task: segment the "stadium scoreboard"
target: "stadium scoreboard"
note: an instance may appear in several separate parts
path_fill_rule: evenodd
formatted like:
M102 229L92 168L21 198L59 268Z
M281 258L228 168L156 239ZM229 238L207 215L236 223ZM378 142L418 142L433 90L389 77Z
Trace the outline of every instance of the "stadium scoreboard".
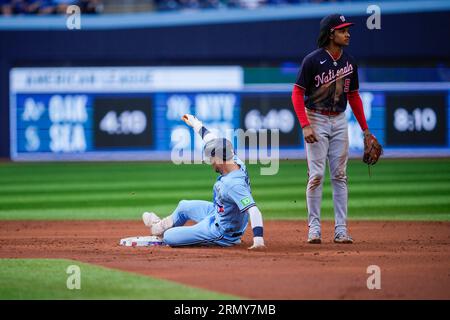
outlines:
M209 125L217 129L234 128L238 110L239 99L237 93L242 87L242 69L238 67L122 67L82 68L15 68L10 71L10 99L11 153L12 159L34 160L107 159L112 157L127 159L146 158L165 159L173 147L190 148L194 143L194 135L182 125L181 116L186 113L196 113Z
M272 90L269 86L247 87L244 82L244 69L239 66L209 66L179 67L123 67L13 68L10 72L10 131L11 159L17 160L170 160L173 150L201 151L201 140L180 120L184 113L193 113L204 122L207 127L229 138L233 129L254 130L279 129L280 156L284 152L293 158L300 155L304 147L300 128L291 104L291 85L284 90ZM418 92L405 89L394 91L388 85L386 90L361 88L361 96L369 126L385 147L400 151L433 148L449 151L450 130L448 125L450 115L448 111L450 103L448 90ZM349 150L361 152L363 146L363 136L349 106L346 113L349 124Z

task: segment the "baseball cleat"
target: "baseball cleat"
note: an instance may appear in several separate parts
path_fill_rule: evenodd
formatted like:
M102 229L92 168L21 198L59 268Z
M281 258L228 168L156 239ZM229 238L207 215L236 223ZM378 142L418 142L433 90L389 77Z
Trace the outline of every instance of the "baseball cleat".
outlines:
M154 224L160 222L161 220L155 213L151 212L144 212L142 216L143 221L145 225L145 226L150 227Z
M320 244L321 242L321 238L320 234L312 234L308 236L308 238L307 242L310 244Z
M353 239L348 235L344 234L339 234L341 235L336 235L334 239L334 243L351 244L353 243Z

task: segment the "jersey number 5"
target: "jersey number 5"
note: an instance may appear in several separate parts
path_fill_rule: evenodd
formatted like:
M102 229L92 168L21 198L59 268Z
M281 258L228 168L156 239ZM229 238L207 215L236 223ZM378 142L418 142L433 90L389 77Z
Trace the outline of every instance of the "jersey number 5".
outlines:
M344 91L345 93L349 92L350 81L352 80L348 79L345 79L344 87Z

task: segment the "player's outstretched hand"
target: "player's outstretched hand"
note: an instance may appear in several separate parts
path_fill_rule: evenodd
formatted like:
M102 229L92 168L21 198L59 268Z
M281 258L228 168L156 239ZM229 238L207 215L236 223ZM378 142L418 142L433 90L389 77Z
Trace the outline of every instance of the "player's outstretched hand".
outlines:
M199 120L194 116L190 114L185 114L181 119L189 126L194 128L198 126L199 124L201 128L201 121Z
M247 249L252 250L262 250L266 249L266 247L264 243L264 239L261 237L254 237L254 241L252 246Z

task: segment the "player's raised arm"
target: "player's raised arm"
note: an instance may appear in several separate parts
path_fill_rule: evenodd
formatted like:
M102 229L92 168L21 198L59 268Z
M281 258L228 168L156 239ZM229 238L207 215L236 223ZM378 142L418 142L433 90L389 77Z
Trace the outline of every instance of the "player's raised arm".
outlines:
M203 124L199 119L194 116L189 114L184 114L186 115L183 115L182 119L186 124L194 129L194 131L198 133L202 138L205 143L217 138L217 137L214 133L210 132L207 128L203 126Z

